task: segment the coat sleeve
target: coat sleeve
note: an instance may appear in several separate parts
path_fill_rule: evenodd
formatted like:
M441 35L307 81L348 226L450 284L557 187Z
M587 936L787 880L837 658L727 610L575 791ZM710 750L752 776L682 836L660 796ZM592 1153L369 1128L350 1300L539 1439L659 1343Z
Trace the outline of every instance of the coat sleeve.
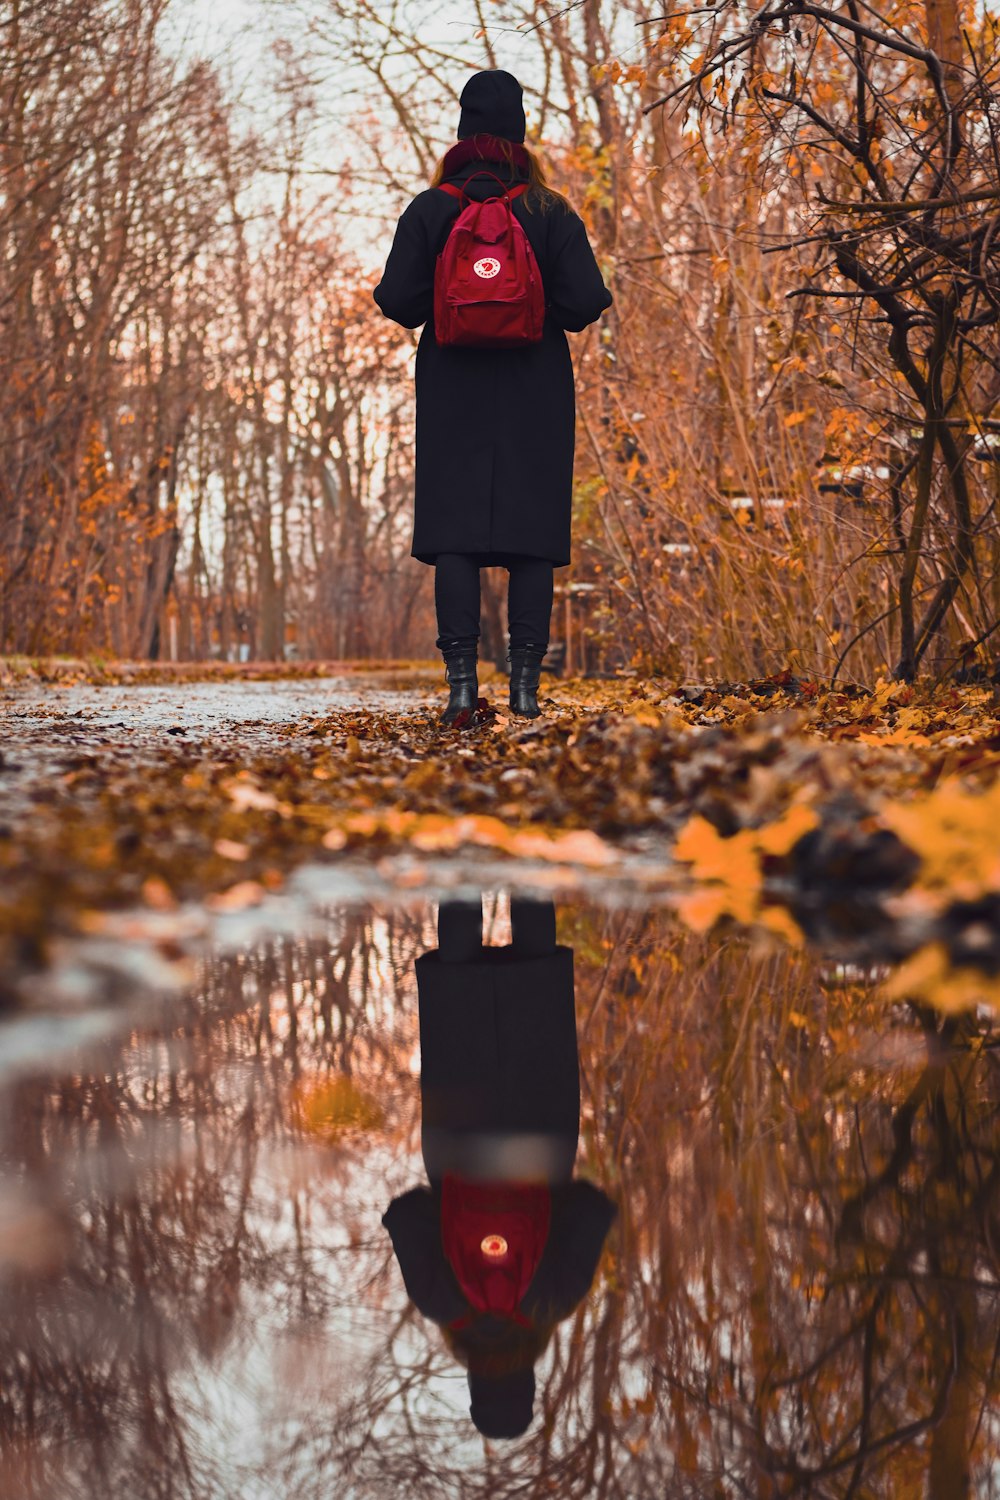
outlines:
M549 313L562 328L571 332L578 332L594 321L612 304L613 297L605 284L589 241L583 222L575 212L568 211L553 219L550 243L550 262L545 280L546 300Z
M537 1319L558 1321L568 1316L587 1294L593 1281L606 1237L617 1214L617 1207L605 1193L587 1180L575 1180L553 1194L553 1208L549 1239L537 1271L522 1303L524 1310Z
M373 292L374 300L386 316L407 328L415 328L427 322L433 315L433 302L435 259L429 246L425 219L415 199L404 211L398 221L393 242L381 280Z
M423 1316L444 1325L467 1312L468 1308L445 1257L441 1241L439 1203L436 1195L425 1187L417 1187L393 1200L381 1221L389 1233L408 1295Z

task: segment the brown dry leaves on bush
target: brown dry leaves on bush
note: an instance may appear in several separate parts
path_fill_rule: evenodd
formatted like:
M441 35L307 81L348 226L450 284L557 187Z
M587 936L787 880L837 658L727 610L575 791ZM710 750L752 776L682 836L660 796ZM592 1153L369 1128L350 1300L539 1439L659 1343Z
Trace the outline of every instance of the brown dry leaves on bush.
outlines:
M7 960L38 961L50 934L79 926L80 915L135 901L165 910L184 900L205 900L223 912L251 903L303 861L411 854L452 858L478 852L616 879L674 882L685 920L703 931L725 917L853 951L914 958L913 984L927 1000L956 1005L997 996L1000 865L993 831L1000 820L1000 719L991 693L970 689L927 692L887 682L868 692L824 693L787 675L754 684L680 689L662 682L558 683L543 689L543 718L520 721L483 701L473 723L458 730L438 725L439 704L403 712L349 710L288 725L265 744L231 738L194 745L164 732L154 758L88 754L31 788L29 807L8 814L0 833L0 937ZM943 975L968 968L977 978L948 991Z

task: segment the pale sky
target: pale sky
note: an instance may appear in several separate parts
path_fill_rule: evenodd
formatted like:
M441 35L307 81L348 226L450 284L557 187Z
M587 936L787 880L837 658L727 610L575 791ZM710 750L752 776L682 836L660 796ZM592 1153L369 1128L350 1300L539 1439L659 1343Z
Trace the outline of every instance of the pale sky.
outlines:
M327 11L323 0L192 0L176 0L174 25L192 50L230 65L248 93L273 63L268 50L271 40L280 30L283 14L289 18L286 34L290 41L300 38L311 14L320 20ZM428 44L454 52L474 66L489 66L482 39L475 37L480 25L473 6L465 0L410 0L406 7L407 20ZM491 36L498 64L525 78L539 56L533 39L497 25ZM343 105L343 95L335 79L325 100L320 92L320 104L335 119ZM461 64L456 64L456 89L463 83Z
M175 24L188 35L190 46L210 56L241 54L249 62L259 55L258 47L266 49L268 37L279 27L283 9L289 16L289 35L301 28L303 18L312 13L321 18L326 8L321 0L312 5L307 0L202 0L177 0ZM461 0L410 0L408 15L417 19L418 28L421 9L426 13L426 30L420 29L429 44L448 46L488 67L482 40L475 37L479 24L473 7ZM497 26L492 37L499 65L516 72L519 59L523 62L534 50L529 39ZM253 43L255 32L260 42Z
M337 171L349 158L360 171L359 192L342 211L331 201L330 212L342 212L344 243L361 252L363 259L382 264L385 235L409 194L423 184L412 179L411 146L401 144L398 174L405 190L374 180L373 157L358 146L359 119L366 107L374 130L382 135L382 148L391 161L393 135L397 128L382 91L364 68L337 61L328 41L316 47L318 122L310 140L309 163L319 193L330 192ZM242 128L265 127L268 112L277 120L280 106L270 84L281 72L271 48L282 32L297 53L308 50L307 23L329 14L325 0L176 0L169 16L175 45L181 52L206 57L217 65L231 95L243 110ZM489 65L482 40L475 35L480 23L468 0L404 0L405 22L426 44L456 57L452 86L457 94L471 69ZM491 33L498 64L527 80L540 59L535 39L498 27ZM441 120L440 145L454 138L459 116L456 104L453 120ZM409 59L399 67L413 67Z

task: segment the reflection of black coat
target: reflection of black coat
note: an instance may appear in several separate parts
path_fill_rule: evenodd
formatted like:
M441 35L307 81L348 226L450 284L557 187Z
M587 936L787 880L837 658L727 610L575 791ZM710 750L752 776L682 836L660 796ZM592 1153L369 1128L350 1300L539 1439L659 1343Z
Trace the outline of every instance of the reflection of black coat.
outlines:
M533 958L522 957L509 947L484 947L479 958L457 963L442 962L436 949L420 956L415 962L420 1021L422 1120L425 1133L541 1133L571 1140L567 1177L571 1173L579 1122L579 1092L572 949L558 945L553 953ZM434 1178L435 1167L427 1161L428 1174Z
M471 1140L534 1137L552 1141L552 1159L563 1163L552 1172L549 1238L520 1308L532 1321L549 1322L568 1316L589 1289L616 1208L604 1193L586 1180L570 1181L579 1125L579 1083L571 948L558 946L552 954L526 959L510 948L488 947L474 960L444 964L435 950L416 959L420 1017L422 1111L428 1172L432 1186L415 1188L394 1200L384 1217L410 1298L425 1316L446 1324L470 1311L442 1247L440 1167L463 1171L463 1144ZM433 1157L427 1146L428 1134L433 1137Z
M578 215L557 206L544 213L516 198L513 210L535 252L546 294L547 312L542 342L522 349L441 348L435 340L433 326L433 282L436 259L461 208L455 197L431 188L417 196L402 215L375 300L386 315L410 329L424 324L416 360L417 419L415 514L412 555L429 564L443 551L486 555L517 553L547 558L557 565L569 564L572 478L575 431L574 381L565 330L580 331L612 303ZM484 165L507 181L517 180L508 164L468 162L447 180L466 186L469 197L482 200L500 191L493 178L472 174Z

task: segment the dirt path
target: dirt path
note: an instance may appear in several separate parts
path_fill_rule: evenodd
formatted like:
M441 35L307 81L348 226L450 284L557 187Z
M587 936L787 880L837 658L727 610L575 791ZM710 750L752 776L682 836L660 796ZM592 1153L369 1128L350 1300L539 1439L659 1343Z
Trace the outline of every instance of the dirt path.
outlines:
M225 680L101 685L72 683L52 685L28 683L0 694L0 820L20 816L26 800L45 798L59 779L99 763L124 770L161 764L165 750L180 748L193 754L238 751L250 758L278 746L278 730L311 716L349 711L406 712L425 701L421 675L393 673L317 680L284 679L259 681L230 677Z
M317 899L481 880L515 860L522 882L600 892L610 900L670 898L699 931L727 921L835 949L849 957L897 959L942 942L993 984L1000 969L1000 867L991 833L1000 809L1000 726L992 699L973 692L918 695L895 684L829 696L787 677L741 686L679 687L663 682L544 683L542 719L514 720L504 710L502 678L486 683L482 710L465 729L441 728L439 673L397 670L328 678L97 685L20 683L0 693L0 992L20 990L20 976L50 970L68 938L110 932L111 914L138 910L176 927L177 912L243 913L287 896L290 879ZM976 925L988 934L975 949L961 935Z

